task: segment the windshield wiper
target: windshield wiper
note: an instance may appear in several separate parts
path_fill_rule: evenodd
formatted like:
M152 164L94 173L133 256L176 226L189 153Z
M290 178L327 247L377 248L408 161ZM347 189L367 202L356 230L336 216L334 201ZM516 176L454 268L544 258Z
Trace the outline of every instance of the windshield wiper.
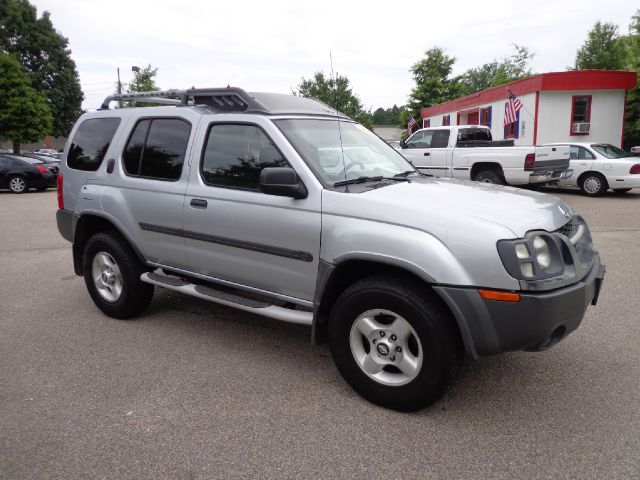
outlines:
M423 173L417 170L408 170L407 171L393 175L398 179L403 177L407 178L406 177L411 174L416 174L420 176L431 176L433 175Z
M407 177L401 177L397 176L392 177L376 176L362 176L352 179L340 181L334 183L334 187L337 186L341 186L369 182L385 180L400 181L408 181Z

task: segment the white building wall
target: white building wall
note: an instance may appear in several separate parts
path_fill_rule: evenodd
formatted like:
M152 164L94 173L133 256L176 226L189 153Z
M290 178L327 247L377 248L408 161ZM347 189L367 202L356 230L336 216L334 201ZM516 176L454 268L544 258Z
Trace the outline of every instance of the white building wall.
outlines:
M624 113L625 92L621 90L582 90L578 91L540 91L537 143L566 142L599 142L608 143L621 147L622 129L622 120ZM592 95L592 100L590 120L591 124L589 135L570 135L572 103L572 97L576 95Z

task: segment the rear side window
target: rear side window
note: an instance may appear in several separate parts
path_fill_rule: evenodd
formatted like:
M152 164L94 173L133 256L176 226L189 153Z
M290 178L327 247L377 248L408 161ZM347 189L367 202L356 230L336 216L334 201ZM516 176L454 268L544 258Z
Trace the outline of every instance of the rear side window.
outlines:
M217 124L210 128L201 163L201 174L204 182L209 185L243 189L258 190L260 173L263 168L270 167L287 167L287 163L280 153L262 130L253 125L231 124Z
M67 158L67 165L73 169L87 171L94 171L98 170L120 123L120 118L96 118L86 120L80 125L75 134L72 141Z
M450 130L435 130L432 138L430 148L447 148L450 134Z
M458 135L458 141L464 142L471 141L491 141L491 135L489 129L471 128L467 129L460 129Z
M127 143L123 156L123 162L125 171L128 175L154 179L174 181L180 178L192 126L186 120L168 118L143 119L137 123Z

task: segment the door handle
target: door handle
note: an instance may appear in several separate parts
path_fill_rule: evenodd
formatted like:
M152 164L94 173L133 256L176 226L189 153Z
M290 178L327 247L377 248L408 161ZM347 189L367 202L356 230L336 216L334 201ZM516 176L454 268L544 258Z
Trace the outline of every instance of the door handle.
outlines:
M190 204L192 207L197 208L201 208L203 209L207 207L207 201L202 199L191 199Z
M107 163L106 172L109 174L113 173L115 165L115 159L109 159Z
M424 152L424 154L422 155L426 156L430 156L430 152Z

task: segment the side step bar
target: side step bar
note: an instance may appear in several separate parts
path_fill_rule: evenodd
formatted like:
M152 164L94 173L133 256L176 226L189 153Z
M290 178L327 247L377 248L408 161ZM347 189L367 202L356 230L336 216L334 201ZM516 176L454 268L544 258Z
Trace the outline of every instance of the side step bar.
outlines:
M151 272L141 274L141 281L213 302L266 317L290 323L311 326L313 318L313 313L308 311L294 310L273 305L256 300L247 298L227 292L216 290L209 287L193 284L178 278L162 275Z

